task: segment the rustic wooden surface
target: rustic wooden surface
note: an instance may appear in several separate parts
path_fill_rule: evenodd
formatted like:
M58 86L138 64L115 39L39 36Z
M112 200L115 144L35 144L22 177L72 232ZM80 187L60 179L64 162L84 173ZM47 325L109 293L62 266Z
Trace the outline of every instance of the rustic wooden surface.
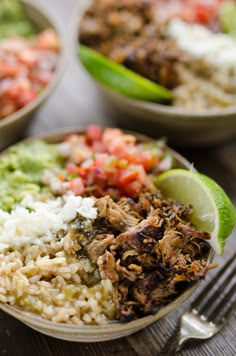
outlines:
M50 15L56 19L66 40L66 65L65 72L60 84L48 101L37 114L27 134L32 135L43 133L57 129L70 127L79 128L93 122L111 126L116 126L116 120L107 110L106 106L100 101L97 93L91 81L76 61L75 52L76 28L75 23L78 18L78 8L84 7L84 0L35 0L31 2L38 3L47 10ZM72 356L111 355L131 356L135 355L144 356L158 356L174 330L182 311L188 308L189 302L180 309L151 326L135 334L125 338L108 342L87 344L67 342L48 337L36 332L2 312L0 312L0 355L14 356L51 355L61 356L66 355ZM236 165L235 161L236 151L236 142L231 142L214 148L193 150L179 149L199 170L211 176L223 186L236 204ZM234 313L226 326L216 337L201 344L193 345L180 353L180 356L233 356L236 352L236 317ZM224 256L218 260L222 262L229 257L236 248L236 233L234 233L229 240ZM210 275L206 280L210 279Z

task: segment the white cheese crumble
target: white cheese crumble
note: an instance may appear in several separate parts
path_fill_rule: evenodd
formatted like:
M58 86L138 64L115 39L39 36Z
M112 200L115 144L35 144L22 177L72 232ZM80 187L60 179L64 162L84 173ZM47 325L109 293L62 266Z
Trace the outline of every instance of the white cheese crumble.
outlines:
M2 251L6 248L11 247L15 247L24 245L28 243L38 244L50 241L59 230L67 230L67 224L76 218L77 214L78 214L87 219L96 219L97 215L97 210L94 206L95 202L93 198L83 198L79 196L75 196L71 193L58 198L54 200L49 200L45 202L37 202L33 200L32 196L27 195L24 200L9 213L0 209L0 251Z
M236 69L236 42L229 36L225 34L221 33L215 33L200 25L196 24L189 24L185 22L180 19L175 18L169 22L167 30L167 35L176 41L178 47L193 57L193 58L203 60L217 67L222 67L230 69Z

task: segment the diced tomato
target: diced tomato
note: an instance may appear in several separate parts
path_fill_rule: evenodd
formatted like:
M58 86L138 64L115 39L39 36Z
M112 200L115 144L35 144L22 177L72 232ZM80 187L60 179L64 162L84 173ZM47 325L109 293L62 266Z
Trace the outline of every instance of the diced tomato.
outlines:
M137 179L141 184L145 186L146 185L148 184L148 180L146 172L144 169L145 168L141 165L137 165L136 167L135 165L135 168L138 174L138 178Z
M22 107L26 105L32 101L36 98L37 94L32 88L29 89L21 93L16 99L16 103L17 103L19 107Z
M117 169L115 172L109 175L109 177L107 177L107 183L109 187L117 187L119 183L119 179L120 173Z
M92 150L96 153L104 153L106 151L105 146L103 143L104 142L98 141L94 141L92 144Z
M53 75L51 72L47 71L42 71L44 72L33 72L29 74L30 79L35 83L38 83L45 87L51 80Z
M37 53L31 49L28 49L19 54L19 62L25 64L30 67L32 67L36 65L37 63Z
M137 178L138 174L137 170L134 169L132 170L128 168L126 169L122 171L121 170L119 181L120 185L123 186L129 183Z
M147 171L154 167L158 162L162 162L164 156L169 157L165 153L165 147L153 146L137 145L135 139L116 129L107 129L105 139L103 134L101 140L95 140L101 135L90 136L90 140L94 138L93 142L102 143L105 152L94 152L91 148L91 142L88 142L87 132L85 135L73 135L66 139L62 145L61 151L65 150L68 161L66 168L70 176L68 178L69 189L78 195L83 193L86 187L91 187L95 196L98 197L108 194L117 199L124 195L133 197L136 196L151 184L148 176ZM119 147L118 143L124 144L128 150L122 152L122 156L128 157L128 159L123 157L121 158L113 153L114 148ZM77 161L78 151L81 156L81 162ZM121 154L120 150L118 148L118 154ZM79 174L77 178L73 175ZM110 139L114 136L114 140ZM62 148L66 143L66 147Z
M78 167L78 176L82 178L86 178L88 174L89 171L86 169Z
M81 178L80 179L79 177L74 179L69 182L69 188L74 194L78 196L83 194L84 192L84 184Z
M182 8L179 14L175 14L183 20L190 23L193 23L195 19L195 13L193 11L192 7L191 7L185 6L187 7Z
M206 26L211 28L212 25L217 21L217 17L220 3L225 0L167 0L157 0L154 6L156 14L157 21L161 22L159 23L165 22L173 18L178 17L189 23L199 23Z
M100 169L96 167L95 166L93 170L89 175L88 173L89 180L90 178L90 183L92 184L94 183L98 185L104 189L105 189L106 185L106 182L105 184L103 183L108 181L108 176L106 172L102 169Z
M137 196L141 192L143 187L141 183L139 181L135 180L136 181L133 181L127 184L123 187L125 194L132 197Z
M109 158L109 157L108 153L98 153L97 155L96 153L95 162L95 166L97 167L101 167L103 168L106 164L106 163Z
M49 29L40 34L37 40L37 35L33 38L24 38L16 36L4 39L0 39L0 84L1 106L1 112L0 119L1 119L11 114L15 111L31 102L51 80L56 64L58 56L57 52L59 47L57 35L54 31ZM37 45L43 47L38 49Z
M140 162L146 171L148 171L155 167L159 161L160 159L157 155L153 154L151 150L145 150L145 151L139 153Z
M124 154L124 153L127 149L127 145L123 138L121 137L115 137L114 140L111 141L109 146L108 148L108 152L111 154L115 155L120 158L122 158Z
M21 78L16 80L12 83L12 84L8 91L8 95L12 98L17 98L23 93L30 90L31 89L31 85L30 81L26 78Z
M196 3L194 11L195 9L196 18L197 22L199 22L203 24L208 24L212 16L212 11L211 7L200 3Z
M104 142L105 147L108 152L116 154L114 153L116 152L112 152L111 149L111 144L115 145L114 144L115 141L119 141L121 144L121 140L124 141L123 137L122 136L122 131L119 129L105 129L103 133L102 140L103 144Z
M100 127L96 125L89 125L87 129L86 136L89 142L94 141L100 141L102 137L102 131L101 127Z
M23 66L17 63L18 64L13 64L1 63L0 61L0 78L9 77L14 77L20 74L23 70Z
M129 150L125 150L123 153L122 158L126 160L130 163L134 163L135 164L139 162L139 156L137 150L136 152L132 152L132 151L130 148Z
M56 34L54 30L50 29L47 29L40 34L36 43L36 47L39 49L48 50L55 50L55 51L59 50L60 46L60 45L57 34Z
M78 168L79 169L74 163L70 162L69 161L66 165L66 169L69 174L79 173L78 172Z

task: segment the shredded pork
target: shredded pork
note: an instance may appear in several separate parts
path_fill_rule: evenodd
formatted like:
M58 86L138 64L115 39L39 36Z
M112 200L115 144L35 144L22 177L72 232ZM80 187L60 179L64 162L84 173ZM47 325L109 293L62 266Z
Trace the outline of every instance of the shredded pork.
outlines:
M173 40L167 39L164 35L164 29L157 23L153 9L153 1L148 0L130 1L95 0L91 5L83 17L81 22L80 31L80 42L92 48L120 64L121 64L145 77L170 89L177 87L180 81L178 73L176 69L176 65L180 60L184 62L188 60L186 55L178 49Z
M95 267L99 276L103 280L110 279L113 285L117 301L117 313L116 318L122 321L130 320L154 313L162 306L168 303L190 283L205 277L207 270L212 267L207 265L206 258L209 248L207 241L210 237L208 233L196 229L190 222L193 211L192 206L186 206L170 199L164 199L159 191L142 193L137 199L123 198L116 203L108 196L95 200L98 211L98 217L92 227L83 225L80 220L75 220L72 225L73 234L69 231L66 237L66 246L71 246L78 251L80 258L88 257ZM75 230L77 234L77 242L74 241ZM72 240L70 245L67 240L70 235Z

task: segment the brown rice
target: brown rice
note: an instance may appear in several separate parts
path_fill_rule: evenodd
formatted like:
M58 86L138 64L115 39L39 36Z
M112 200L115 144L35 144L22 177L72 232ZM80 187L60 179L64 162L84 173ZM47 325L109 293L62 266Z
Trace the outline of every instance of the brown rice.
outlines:
M40 245L28 245L12 251L9 248L0 254L0 302L7 303L22 307L28 311L40 314L44 318L56 322L63 322L77 324L99 324L106 323L109 319L113 319L115 314L115 305L113 301L113 287L110 280L105 280L99 281L99 276L96 267L92 265L89 259L85 257L79 257L73 253L69 254L64 251L64 243L62 238L60 241L56 238L49 243L45 243Z

